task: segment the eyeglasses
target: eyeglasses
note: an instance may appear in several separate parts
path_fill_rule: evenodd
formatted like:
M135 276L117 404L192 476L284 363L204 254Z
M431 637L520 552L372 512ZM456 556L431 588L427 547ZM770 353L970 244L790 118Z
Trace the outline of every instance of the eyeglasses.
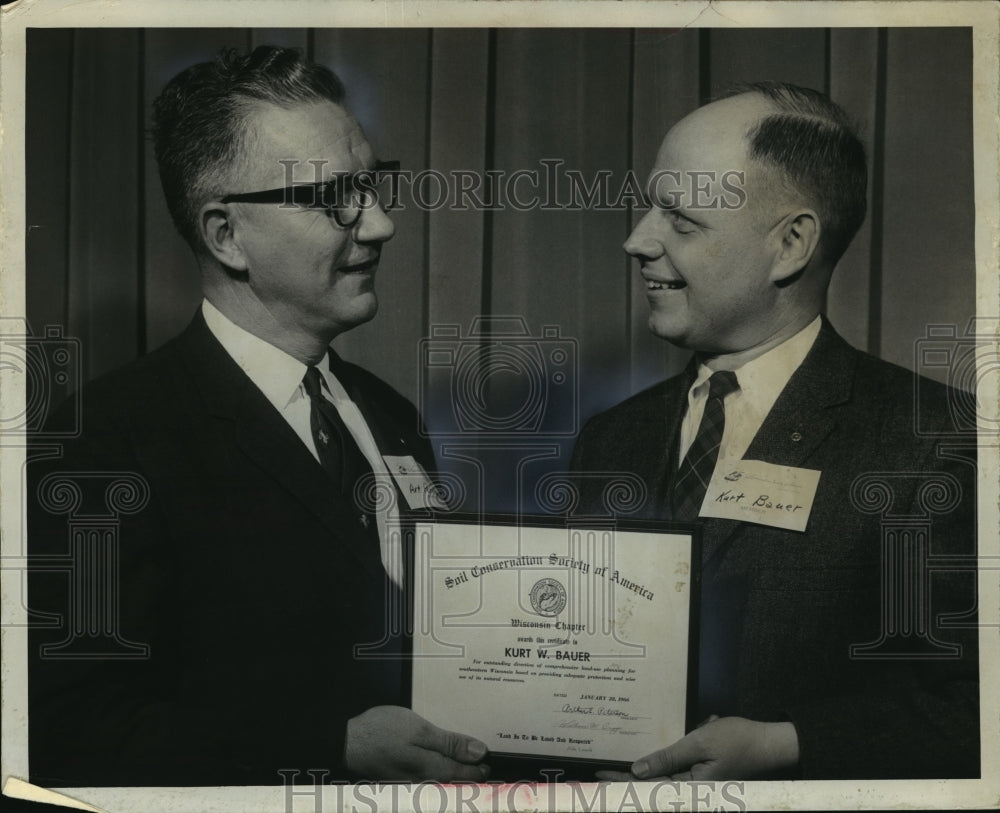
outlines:
M253 203L280 203L284 208L299 204L314 208L324 209L340 228L347 229L352 228L360 218L363 211L381 204L384 212L395 206L398 187L396 179L400 170L400 161L380 161L371 169L362 170L353 174L338 173L328 181L299 184L289 187L254 192L231 194L221 198L222 203L240 202Z

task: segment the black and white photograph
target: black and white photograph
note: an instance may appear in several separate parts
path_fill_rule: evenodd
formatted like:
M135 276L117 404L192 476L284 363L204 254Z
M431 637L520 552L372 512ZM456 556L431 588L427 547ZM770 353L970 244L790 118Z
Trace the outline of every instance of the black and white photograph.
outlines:
M4 230L0 287L0 522L3 605L3 793L38 810L265 811L912 809L992 808L1000 796L1000 519L1000 255L999 9L994 3L538 2L71 3L21 0L0 12L0 203Z

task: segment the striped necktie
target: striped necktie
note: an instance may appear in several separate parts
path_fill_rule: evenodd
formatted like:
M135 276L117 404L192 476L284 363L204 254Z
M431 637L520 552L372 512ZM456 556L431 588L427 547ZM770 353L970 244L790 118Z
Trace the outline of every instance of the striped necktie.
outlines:
M725 425L724 397L740 388L735 373L730 371L718 371L709 378L709 393L697 434L680 466L672 494L673 518L682 521L696 520L717 462Z

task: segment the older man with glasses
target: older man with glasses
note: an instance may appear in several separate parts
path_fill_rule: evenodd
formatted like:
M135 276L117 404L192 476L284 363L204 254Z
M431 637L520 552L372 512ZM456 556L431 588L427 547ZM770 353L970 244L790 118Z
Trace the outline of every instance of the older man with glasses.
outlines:
M414 407L383 381L336 356L329 346L336 336L376 316L375 279L382 247L395 231L379 200L379 187L399 169L397 162L377 162L334 74L291 50L261 46L245 57L230 51L178 74L155 102L154 140L161 181L172 218L198 259L204 299L188 329L163 347L83 390L83 433L57 462L32 467L32 494L51 473L132 472L148 486L148 501L120 526L115 638L141 646L146 658L62 657L65 628L36 629L31 645L31 780L48 786L252 784L341 779L470 781L486 778L481 742L437 728L405 707L403 670L406 641L400 612L407 570L396 519L406 504L392 476L400 464L419 478L434 465ZM69 532L64 517L38 504L29 517L29 544L35 557L64 553ZM32 608L69 618L76 595L64 578L38 571L32 575ZM377 510L356 497L373 476L392 486L388 509Z

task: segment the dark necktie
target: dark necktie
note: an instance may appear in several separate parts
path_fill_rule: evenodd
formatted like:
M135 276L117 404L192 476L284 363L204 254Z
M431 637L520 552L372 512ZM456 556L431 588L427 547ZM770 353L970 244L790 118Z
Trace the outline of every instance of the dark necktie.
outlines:
M323 396L322 374L315 366L309 366L303 380L303 385L311 401L310 420L312 435L321 462L343 495L355 510L362 538L366 539L380 560L380 542L375 517L359 507L353 491L360 479L374 476L370 465L347 428L335 406ZM386 577L385 582L385 614L367 619L357 627L357 644L368 647L377 646L378 654L369 655L366 685L371 697L379 698L382 703L398 704L407 702L403 692L403 661L399 653L404 648L404 639L394 627L402 627L405 621L396 617L404 605L399 589Z
M740 388L735 373L728 371L720 371L713 374L709 380L709 392L697 434L681 464L673 491L673 517L678 520L687 521L697 519L710 480L717 462L725 425L724 396Z
M320 461L344 497L355 506L354 492L357 481L373 471L344 423L336 407L324 397L321 372L315 367L309 366L303 380L303 385L311 401L310 420L312 435Z

